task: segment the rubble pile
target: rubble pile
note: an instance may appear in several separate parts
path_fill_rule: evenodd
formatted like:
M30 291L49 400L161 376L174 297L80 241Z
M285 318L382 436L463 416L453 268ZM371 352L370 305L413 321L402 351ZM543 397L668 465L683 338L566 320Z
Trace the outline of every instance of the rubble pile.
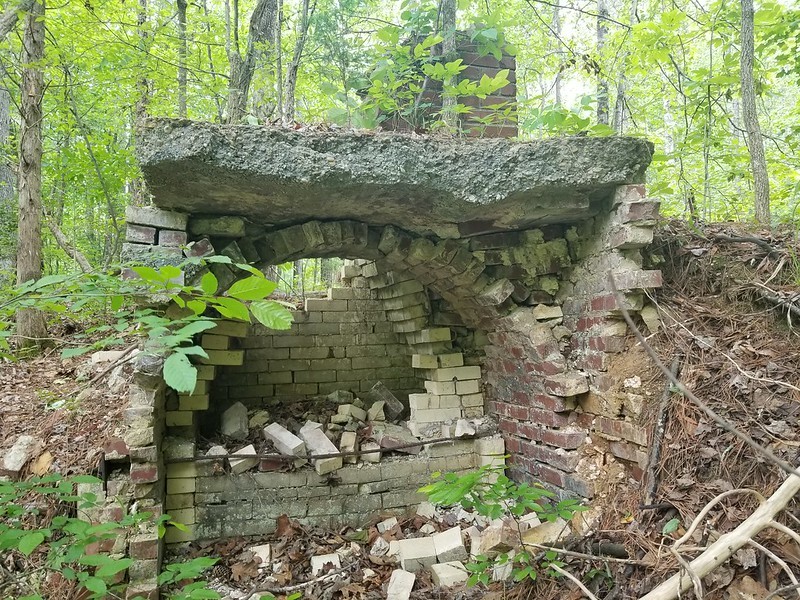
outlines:
M378 463L387 451L418 455L424 446L419 441L438 439L469 438L495 432L493 422L487 418L455 419L450 423L438 424L421 431L399 420L405 409L403 403L379 381L362 399L348 390L337 390L327 395L286 407L283 415L274 415L266 409L249 410L242 402L235 402L221 414L220 425L221 438L205 449L203 455L217 459L227 457L231 473L238 474L257 468L261 473L302 467L310 463L320 476L332 473L349 464Z
M477 598L486 593L485 588L465 588L470 572L466 566L480 556L492 559L505 556L491 569L490 586L507 584L513 577L513 558L523 543L549 545L561 542L574 533L571 525L563 520L541 523L534 512L517 519L507 514L494 520L460 507L441 507L423 501L410 518L381 518L364 528L345 528L337 532L305 527L283 516L278 518L278 529L273 537L255 543L240 538L212 544L195 543L188 550L190 556L212 556L220 559L210 584L228 600L240 600L257 591L279 594L289 589L302 589L307 597L328 598L339 592L353 598L388 598L394 600L430 597L431 590L438 588L437 598Z

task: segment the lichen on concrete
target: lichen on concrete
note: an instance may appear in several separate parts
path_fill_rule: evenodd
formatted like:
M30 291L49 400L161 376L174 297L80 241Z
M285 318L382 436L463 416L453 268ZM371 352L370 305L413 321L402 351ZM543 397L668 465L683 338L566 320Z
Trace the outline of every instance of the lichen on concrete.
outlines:
M137 147L139 161L157 207L196 214L240 215L260 225L296 223L311 219L357 219L374 225L399 224L416 233L453 237L495 230L525 228L539 224L579 222L597 213L613 189L620 184L641 182L652 155L652 144L642 139L619 137L600 138L578 137L522 142L501 139L467 140L366 132L298 131L256 126L228 126L179 120L149 120L138 130Z

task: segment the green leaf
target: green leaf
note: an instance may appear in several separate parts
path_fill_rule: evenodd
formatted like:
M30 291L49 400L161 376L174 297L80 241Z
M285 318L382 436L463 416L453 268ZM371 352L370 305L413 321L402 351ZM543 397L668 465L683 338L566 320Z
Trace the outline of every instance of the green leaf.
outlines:
M98 484L103 481L94 476L86 474L80 474L71 477L70 481L74 483L85 484Z
M186 337L191 337L202 332L216 327L216 322L208 320L200 320L198 321L193 321L182 327L175 332L175 335Z
M187 356L183 354L172 354L165 360L163 371L164 378L167 384L178 392L186 393L190 393L195 389L197 380L197 370L190 362Z
M216 293L218 288L218 280L214 274L209 271L203 275L200 282L200 286L203 291L207 294L212 295Z
M88 352L93 349L90 347L79 347L77 348L67 348L61 351L60 355L62 359L66 359L75 357L80 356Z
M250 322L250 313L247 308L247 306L238 300L231 298L220 297L213 299L213 303L216 305L215 307L222 316L233 319L243 321Z
M197 316L202 315L205 311L207 307L206 303L200 300L189 300L185 305Z
M261 301L259 302L254 302L250 305L250 309L254 317L262 324L270 329L281 330L286 330L290 328L293 320L293 317L291 312L276 302L272 301Z
M255 276L251 276L247 278L236 282L227 290L227 295L242 300L260 300L264 298L274 291L276 284L266 279Z
M111 577L129 567L133 563L133 559L125 558L113 560L113 562L105 565L98 569L95 573L95 577L107 578Z
M662 535L668 535L676 531L680 524L680 519L676 517L668 521L663 527L662 531Z
M107 586L105 582L98 577L89 577L80 583L87 589L95 594L99 595L99 597L104 597L107 591Z
M26 556L28 556L46 539L42 533L37 531L38 532L33 532L26 535L20 539L17 545L18 550Z
M124 300L123 296L119 295L116 295L111 298L111 309L115 311L119 310L122 307Z

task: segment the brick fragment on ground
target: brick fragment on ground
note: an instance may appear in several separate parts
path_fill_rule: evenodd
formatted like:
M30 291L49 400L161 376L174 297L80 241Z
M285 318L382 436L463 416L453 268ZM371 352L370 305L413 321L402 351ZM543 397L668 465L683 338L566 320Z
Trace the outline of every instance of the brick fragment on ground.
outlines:
M311 567L313 576L317 576L322 575L326 572L338 569L341 567L340 556L336 553L329 553L331 554L320 555L311 557Z
M448 587L461 584L467 581L469 574L462 562L458 561L450 561L444 563L432 565L430 569L433 583L439 586Z
M401 567L405 570L413 572L429 567L437 562L436 550L432 537L424 537L422 538L417 538L398 540L399 556Z
M395 569L392 573L387 589L386 596L387 600L408 600L414 585L416 577L415 573L400 569Z
M223 412L221 420L221 433L226 436L236 440L243 440L247 438L249 421L247 409L241 402L237 402Z
M14 479L18 479L24 466L36 455L38 454L42 447L42 443L39 439L29 435L20 435L14 444L5 454L0 465L0 475L6 476Z

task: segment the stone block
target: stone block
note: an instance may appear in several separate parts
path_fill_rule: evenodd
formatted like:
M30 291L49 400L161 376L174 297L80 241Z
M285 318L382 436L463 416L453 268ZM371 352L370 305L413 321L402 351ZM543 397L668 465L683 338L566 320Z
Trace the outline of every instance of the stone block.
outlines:
M552 545L568 536L571 532L570 525L564 520L560 518L553 522L547 521L532 527L523 533L522 537L522 541L527 544L531 544Z
M343 416L351 417L363 422L367 420L367 411L364 410L352 404L344 404L338 406L337 413Z
M251 444L234 452L228 456L232 474L238 474L243 473L258 465L260 459L253 457L234 458L238 455L251 455L256 454L255 446Z
M223 237L234 238L243 237L246 232L246 224L243 218L232 216L222 216L220 217L206 217L192 218L189 224L189 229L191 233L198 236L203 235L209 235L213 237Z
M432 423L446 421L450 421L459 419L463 416L461 408L449 408L445 409L441 408L435 408L437 409L417 410L411 409L410 420L417 423Z
M381 534L385 533L395 527L398 523L397 517L392 517L380 522L376 525L378 532Z
M199 362L203 364L207 364L219 366L239 366L243 364L244 358L244 351L240 350L207 350L208 358L199 358Z
M585 393L589 391L588 379L585 374L574 371L558 375L554 375L546 378L544 382L545 391L549 394L561 397L570 397Z
M441 381L425 381L424 386L427 392L436 395L449 395L459 393L457 390L457 385L463 383L472 383L472 381L465 382Z
M277 423L272 423L263 430L265 438L273 443L279 453L301 457L307 456L305 442Z
M429 379L439 382L446 381L453 381L476 380L481 378L481 370L479 366L461 366L463 367L442 368L431 370L427 374Z
M455 389L454 393L461 395L467 395L476 394L480 393L480 380L467 380L465 381L455 381Z
M248 434L248 412L246 407L241 402L237 402L223 412L221 419L221 432L222 434L235 440L245 440Z
M464 546L461 534L461 529L458 525L432 536L438 562L442 563L465 560L469 557Z
M385 406L385 401L381 400L373 403L370 407L367 412L367 421L385 421L386 419L384 410Z
M145 244L155 244L156 238L156 228L132 224L128 224L126 228L126 241L131 242Z
M340 450L343 452L353 452L356 450L357 438L357 432L343 431L340 440ZM357 463L358 459L357 455L352 455L348 456L343 456L343 463L353 464Z
M39 453L42 447L42 441L34 436L26 435L20 435L11 448L4 455L0 464L0 475L6 476L15 480L19 478L22 470L29 460Z
M329 454L338 453L339 449L335 446L320 428L319 424L308 422L300 430L299 435L305 444L310 456L322 454ZM342 456L313 460L315 469L320 476L342 468L343 463Z
M361 444L361 450L362 454L360 456L362 461L369 463L379 463L381 460L381 446L374 442L365 442Z
M446 354L441 354L437 355L438 367L445 368L456 367L460 367L464 365L464 359L462 353L450 353Z
M165 424L169 427L192 427L194 423L195 412L188 410L180 410L178 411L166 411L165 416Z
M126 210L126 222L141 225L153 226L159 228L177 230L186 230L188 215L175 212L162 210L154 208L129 206Z
M458 561L444 562L446 563L432 565L430 570L432 581L436 586L449 587L460 584L465 583L469 577L469 573L462 562Z
M489 285L478 294L477 301L484 306L496 306L501 304L511 296L515 289L514 283L507 279L501 279Z
M180 394L178 398L178 407L179 411L196 411L207 410L209 406L209 394L193 394L192 395Z
M185 494L194 493L196 489L196 478L173 478L171 479L167 479L166 488L167 495L180 494Z
M386 591L386 600L409 600L415 581L416 577L415 573L400 569L395 569L392 573Z
M421 569L428 568L437 562L436 551L432 537L417 538L398 540L399 555L399 559L402 569L411 572L415 572Z
M168 247L182 247L187 245L187 235L185 231L165 230L160 230L157 234L157 241L158 245Z
M366 395L366 400L373 404L378 401L382 401L385 403L384 408L384 412L388 420L395 420L402 414L405 409L403 405L391 391L381 382L377 382L369 391Z
M439 365L436 355L416 354L412 354L412 367L419 369L436 369Z
M215 335L237 337L247 337L250 328L250 324L244 321L224 320L218 320L215 327L208 331Z

